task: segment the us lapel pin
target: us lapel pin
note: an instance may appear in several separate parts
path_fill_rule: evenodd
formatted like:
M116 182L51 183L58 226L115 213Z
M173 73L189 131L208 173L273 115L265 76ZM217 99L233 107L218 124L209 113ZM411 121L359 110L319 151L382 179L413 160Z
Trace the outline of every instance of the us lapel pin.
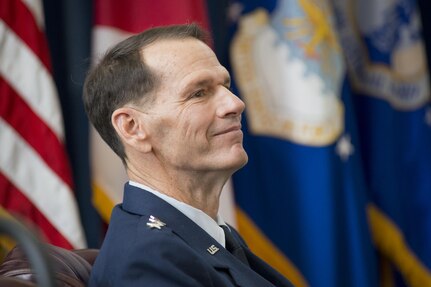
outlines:
M147 225L148 227L152 228L156 228L160 230L163 227L167 225L165 223L161 221L157 218L151 215L148 220Z
M207 251L212 255L213 255L219 251L219 248L214 245L211 245L208 249L207 247Z

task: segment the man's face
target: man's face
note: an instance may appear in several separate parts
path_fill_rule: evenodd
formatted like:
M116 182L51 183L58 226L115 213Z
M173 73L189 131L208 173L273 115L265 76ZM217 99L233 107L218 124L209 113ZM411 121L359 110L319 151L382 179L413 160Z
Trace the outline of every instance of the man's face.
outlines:
M143 54L145 61L161 80L159 87L155 92L155 102L144 109L147 114L146 127L153 150L156 156L166 168L195 172L227 171L232 172L246 164L248 157L242 146L243 136L241 129L241 114L245 108L244 103L229 90L230 84L229 73L219 62L211 49L201 41L191 38L182 40L166 40L154 43L144 49Z

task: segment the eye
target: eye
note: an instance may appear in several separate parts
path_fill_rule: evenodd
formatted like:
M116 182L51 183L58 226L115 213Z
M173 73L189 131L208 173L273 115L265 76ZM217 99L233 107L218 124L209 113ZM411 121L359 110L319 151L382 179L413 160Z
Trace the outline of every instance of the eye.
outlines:
M193 93L192 92L191 98L198 98L202 97L206 95L206 91L203 89L197 91Z

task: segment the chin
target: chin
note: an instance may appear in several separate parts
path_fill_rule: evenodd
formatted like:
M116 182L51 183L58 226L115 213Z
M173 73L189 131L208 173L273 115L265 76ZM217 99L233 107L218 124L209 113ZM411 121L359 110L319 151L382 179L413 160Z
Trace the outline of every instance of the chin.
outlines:
M223 150L218 150L216 155L209 156L205 161L205 164L209 170L227 171L232 173L243 167L248 161L248 156L246 152L243 148L241 144L235 144L237 145L231 146L227 149Z
M246 165L248 161L248 156L244 149L242 147L241 150L235 151L236 152L235 159L233 159L230 165L232 170L234 172Z

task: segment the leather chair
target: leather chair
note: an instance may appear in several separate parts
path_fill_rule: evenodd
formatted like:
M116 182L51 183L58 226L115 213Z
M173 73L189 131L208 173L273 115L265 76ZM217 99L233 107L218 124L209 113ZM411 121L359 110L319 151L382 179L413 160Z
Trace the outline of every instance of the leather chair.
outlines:
M54 277L55 286L74 287L85 287L88 281L92 265L97 257L98 251L97 249L68 250L51 245L44 244L44 248L51 266ZM15 287L32 287L37 286L37 276L31 267L28 259L23 250L20 246L15 246L8 254L4 260L0 265L0 286Z

